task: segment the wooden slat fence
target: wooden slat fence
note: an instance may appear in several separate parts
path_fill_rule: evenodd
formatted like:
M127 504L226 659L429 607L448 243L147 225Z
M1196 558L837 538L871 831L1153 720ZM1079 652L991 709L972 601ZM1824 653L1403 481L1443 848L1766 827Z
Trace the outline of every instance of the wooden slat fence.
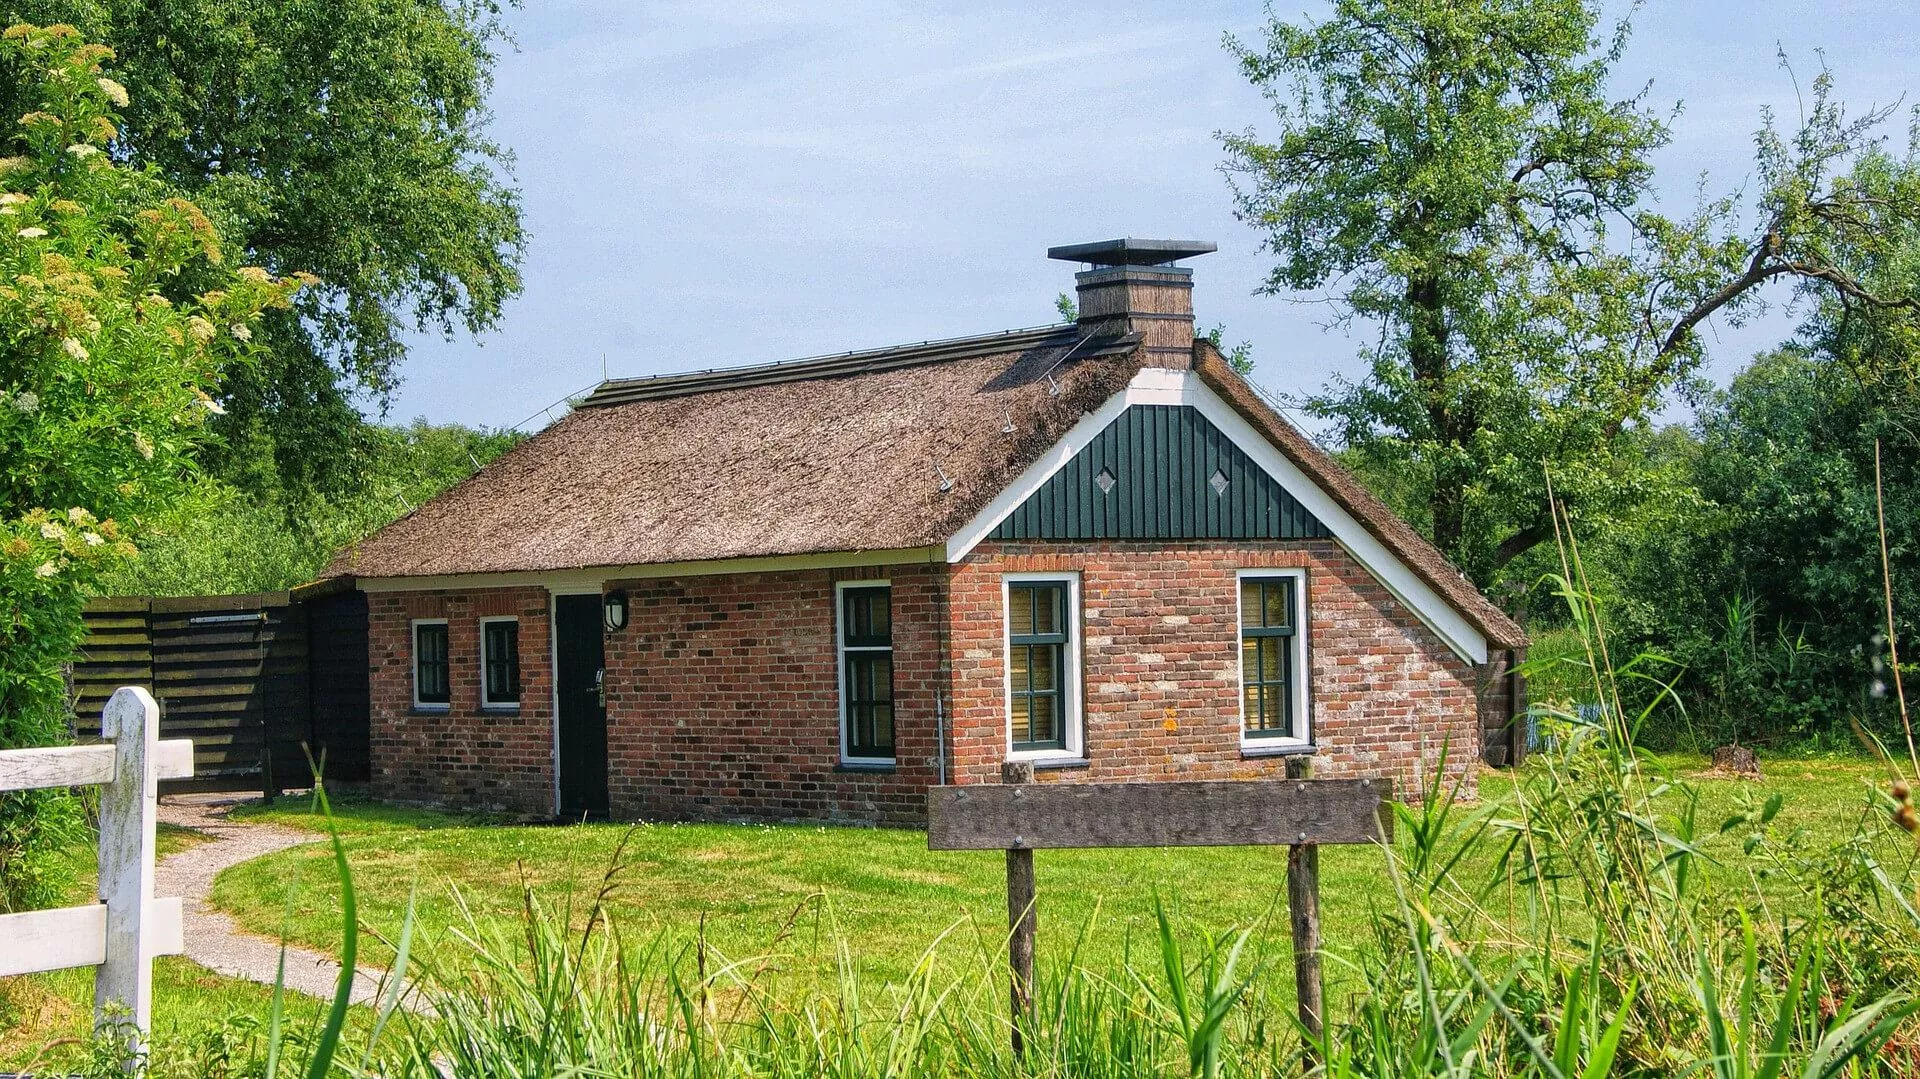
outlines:
M368 610L366 594L331 581L322 585L294 591L294 600L307 610L309 642L310 743L318 754L324 752L327 778L339 781L366 782L370 777L370 704L368 674Z
M71 672L79 737L99 737L97 718L114 688L132 684L148 689L160 703L165 736L191 739L196 747L195 778L167 785L169 790L262 791L269 794L312 782L306 749L326 757L328 779L364 782L367 770L365 597L347 590L303 596L283 592L209 597L115 597L92 600L85 613L88 634Z

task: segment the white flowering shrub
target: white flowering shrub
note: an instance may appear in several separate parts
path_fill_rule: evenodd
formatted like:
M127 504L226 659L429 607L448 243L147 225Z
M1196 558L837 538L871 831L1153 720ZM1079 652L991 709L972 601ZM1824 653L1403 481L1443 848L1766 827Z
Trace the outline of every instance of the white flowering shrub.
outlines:
M251 324L267 306L285 306L302 281L278 279L255 267L229 268L207 217L190 201L172 196L159 180L117 159L115 109L126 104L127 91L101 71L112 50L82 41L72 27L15 25L0 35L0 58L12 76L38 88L40 107L20 117L14 156L0 158L0 748L57 742L70 731L61 668L82 637L81 607L91 579L115 559L134 558L140 527L186 491L221 377L250 356ZM56 884L47 868L48 826L62 818L56 798L0 795L0 910L45 903Z

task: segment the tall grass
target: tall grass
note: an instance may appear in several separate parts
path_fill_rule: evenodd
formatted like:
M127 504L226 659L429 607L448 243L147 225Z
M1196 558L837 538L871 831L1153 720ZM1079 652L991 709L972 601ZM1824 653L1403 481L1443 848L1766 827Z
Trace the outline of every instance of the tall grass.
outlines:
M1907 985L1886 975L1920 954L1920 920L1907 900L1912 860L1895 876L1879 856L1911 850L1882 814L1864 814L1857 834L1833 849L1783 863L1748 844L1743 865L1712 865L1698 844L1714 825L1698 820L1698 793L1683 779L1653 767L1633 749L1633 734L1655 707L1681 707L1657 669L1636 659L1615 664L1571 534L1561 531L1562 572L1551 580L1580 636L1579 697L1597 710L1549 699L1533 710L1552 738L1508 799L1465 813L1450 799L1433 795L1399 811L1412 849L1392 853L1398 924L1381 924L1377 949L1363 966L1367 988L1352 1019L1328 1031L1330 1075L1574 1075L1702 1073L1718 1077L1906 1073L1905 1042L1889 1047L1916 1008ZM1783 809L1774 799L1750 814L1718 824L1719 831L1770 825ZM1462 879L1470 848L1496 852L1487 880ZM1811 902L1780 905L1762 885L1762 867L1771 886ZM1812 917L1781 915L1779 909L1814 910Z
M1667 1075L1738 1079L1920 1074L1912 1033L1920 919L1904 896L1912 877L1883 813L1870 814L1849 842L1783 859L1761 847L1712 865L1698 842L1722 825L1699 821L1686 779L1653 770L1614 741L1607 724L1562 715L1554 742L1508 800L1470 806L1439 790L1400 810L1402 841L1381 853L1383 889L1368 941L1332 956L1339 974L1322 1039L1305 1045L1277 979L1260 976L1286 959L1285 942L1237 928L1211 933L1158 908L1153 929L1110 962L1084 960L1079 945L1041 957L1021 1056L1011 1051L1003 937L997 929L961 924L935 935L909 977L877 987L859 975L859 943L829 930L839 975L823 985L780 936L761 955L722 955L699 933L629 933L598 893L583 911L545 905L527 888L516 920L463 910L449 941L424 952L401 939L395 981L369 1024L337 1009L316 1029L279 1031L252 1022L207 1043L204 1061L169 1052L156 1074L246 1076L674 1077L756 1076L1223 1077L1307 1074L1335 1077L1521 1076L1557 1079ZM1728 824L1769 828L1792 809L1771 802ZM1096 916L1080 939L1109 931Z
M1077 945L1040 964L1021 1057L1009 1048L1003 937L962 925L936 936L909 978L877 989L857 977L857 942L839 940L839 979L823 987L810 976L789 975L779 951L744 958L719 954L699 936L632 939L598 902L586 914L545 908L528 891L517 924L466 915L450 948L416 971L427 1016L404 1015L358 1074L409 1076L1093 1076L1518 1076L1585 1079L1614 1075L1697 1075L1723 1079L1912 1074L1900 1032L1917 1005L1873 968L1895 950L1911 962L1919 929L1902 903L1879 903L1880 929L1835 925L1826 905L1800 920L1774 918L1763 889L1709 883L1696 842L1701 831L1684 779L1651 771L1610 738L1607 725L1564 715L1555 744L1510 801L1471 807L1438 790L1399 810L1403 843L1381 856L1392 899L1382 905L1319 1043L1304 1045L1285 1000L1262 992L1259 975L1285 948L1241 929L1197 934L1159 907L1153 933L1113 964L1089 965ZM1864 835L1854 854L1819 860L1788 886L1817 892L1870 861L1875 837ZM1854 888L1852 902L1872 906L1897 894L1899 882L1883 868L1870 893ZM975 960L956 975L934 957L955 952Z
M719 955L701 936L630 939L597 898L586 914L545 908L528 891L517 924L465 916L456 943L415 971L428 1016L403 1015L353 1074L408 1076L1079 1076L1519 1076L1566 1079L1635 1075L1694 1075L1719 1079L1915 1074L1909 973L1920 954L1920 919L1903 897L1911 873L1882 858L1903 839L1875 812L1849 841L1783 865L1764 849L1743 849L1743 864L1711 864L1699 841L1720 828L1770 827L1789 808L1773 800L1730 822L1701 822L1688 781L1649 766L1620 736L1633 718L1607 713L1593 719L1549 701L1539 706L1556 737L1508 800L1472 806L1437 788L1398 810L1402 842L1380 853L1391 899L1379 905L1370 944L1355 950L1322 1040L1305 1045L1286 1001L1263 991L1259 973L1285 956L1284 945L1241 930L1197 934L1160 907L1153 936L1099 967L1082 961L1078 945L1041 963L1020 1057L1010 1049L1002 936L963 924L937 936L908 979L876 989L857 976L857 942L840 939L837 982L788 975L779 951L748 957ZM957 952L975 960L957 975L934 957ZM1773 894L1760 885L1762 865L1775 867ZM1780 889L1816 903L1780 903Z

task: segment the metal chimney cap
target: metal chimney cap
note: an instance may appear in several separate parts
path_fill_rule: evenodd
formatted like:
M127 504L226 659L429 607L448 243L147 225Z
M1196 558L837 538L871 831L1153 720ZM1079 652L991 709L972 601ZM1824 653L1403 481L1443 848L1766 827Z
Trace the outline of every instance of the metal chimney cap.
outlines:
M1213 242L1122 238L1118 239L1048 248L1047 254L1050 259L1114 266L1149 266L1166 264L1180 259L1218 251Z

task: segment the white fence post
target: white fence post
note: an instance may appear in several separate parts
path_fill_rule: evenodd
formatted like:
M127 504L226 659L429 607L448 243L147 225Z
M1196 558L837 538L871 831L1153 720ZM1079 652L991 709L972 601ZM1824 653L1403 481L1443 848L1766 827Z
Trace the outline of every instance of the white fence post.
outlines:
M102 733L112 744L0 750L0 791L103 785L99 850L99 903L74 907L0 914L0 977L83 966L96 966L96 1028L125 1037L136 1068L150 1024L153 957L184 952L182 906L179 899L153 897L157 788L159 780L193 776L193 749L191 740L158 741L158 705L145 689L125 686L115 692L103 712Z
M106 911L105 957L96 972L95 999L96 1027L131 1023L132 1050L138 1052L151 1018L153 939L146 922L153 895L156 831L158 706L146 689L129 686L116 690L103 712L102 733L115 747L114 777L101 793L98 892Z

